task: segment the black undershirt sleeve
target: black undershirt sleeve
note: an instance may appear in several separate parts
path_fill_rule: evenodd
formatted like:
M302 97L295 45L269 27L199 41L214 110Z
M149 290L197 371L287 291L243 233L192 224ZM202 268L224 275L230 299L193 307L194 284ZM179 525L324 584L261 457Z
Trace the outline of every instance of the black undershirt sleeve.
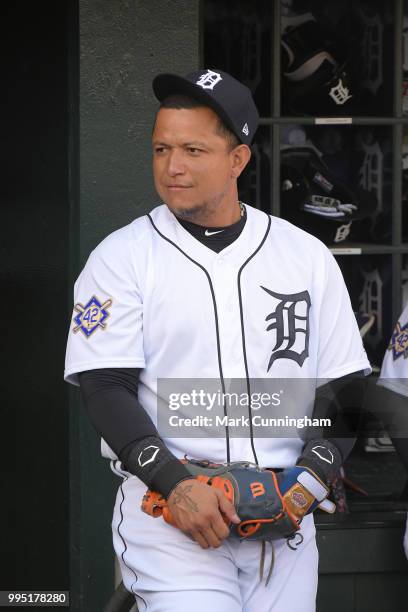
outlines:
M119 457L122 450L134 440L157 434L157 430L150 418L140 404L138 398L138 391L139 369L123 368L111 368L86 371L79 374L80 389L92 423L98 432Z
M365 390L365 377L363 371L359 371L326 383L317 389L313 414L313 418L328 418L332 421L330 427L314 430L309 434L301 455L297 461L297 465L302 465L311 469L325 482L329 482L349 456L355 444L358 427L358 422Z
M153 488L166 497L179 482L192 477L187 469L167 448L150 418L138 400L138 391L139 369L123 368L109 368L86 371L79 374L80 389L91 421L96 430L105 440L121 461L125 469L138 477L149 487Z
M107 368L83 372L79 374L80 387L90 419L97 432L102 436L121 461L125 469L140 478L148 487L152 487L166 497L180 481L192 477L184 465L169 451L160 437L155 426L138 400L139 369L123 368ZM338 426L308 438L297 464L306 466L315 471L323 481L327 481L346 459L353 447L355 438L347 429L339 415L339 396L346 388L350 389L351 380L361 376L362 372L340 378L319 388L316 394L314 417L333 417ZM154 455L154 461L147 461ZM335 431L340 432L337 438Z

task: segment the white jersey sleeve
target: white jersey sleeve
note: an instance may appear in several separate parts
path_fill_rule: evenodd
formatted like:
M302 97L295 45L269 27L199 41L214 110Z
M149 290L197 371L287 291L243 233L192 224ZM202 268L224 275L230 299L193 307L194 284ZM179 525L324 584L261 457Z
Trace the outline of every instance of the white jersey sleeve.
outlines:
M319 314L319 337L317 377L320 385L329 379L335 379L357 371L364 370L365 374L369 374L371 370L361 339L357 322L351 304L349 294L339 267L333 255L327 249L326 254L326 265L324 282L324 291Z
M387 349L383 361L380 376L378 384L385 387L394 392L408 397L408 304L407 304L395 326Z
M135 264L134 243L131 238L131 230L128 226L107 237L91 254L74 287L74 306L67 346L64 378L69 382L78 385L78 373L87 370L114 367L143 368L145 364L142 329L143 325L143 306L139 281Z

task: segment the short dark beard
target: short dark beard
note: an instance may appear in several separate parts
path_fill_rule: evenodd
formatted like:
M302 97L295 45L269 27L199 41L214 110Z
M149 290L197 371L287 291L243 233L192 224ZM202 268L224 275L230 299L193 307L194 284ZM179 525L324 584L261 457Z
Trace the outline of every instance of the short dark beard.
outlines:
M194 223L197 219L208 214L207 209L206 203L203 203L189 209L170 209L174 215L180 218Z
M206 220L210 219L213 213L217 211L220 202L223 198L225 194L223 193L214 198L214 200L200 203L188 209L169 208L174 215L189 222L205 226L206 224Z

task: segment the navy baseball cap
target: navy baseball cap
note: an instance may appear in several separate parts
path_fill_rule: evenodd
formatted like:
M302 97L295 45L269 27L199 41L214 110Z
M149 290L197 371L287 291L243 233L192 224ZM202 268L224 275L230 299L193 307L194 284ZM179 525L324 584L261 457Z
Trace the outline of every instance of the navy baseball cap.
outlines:
M190 73L184 77L173 74L160 74L153 79L153 91L158 100L162 101L168 96L174 94L182 94L191 96L214 110L226 125L237 137L241 143L249 145L252 141L258 126L259 115L250 90L243 84L227 73L220 70L206 69Z

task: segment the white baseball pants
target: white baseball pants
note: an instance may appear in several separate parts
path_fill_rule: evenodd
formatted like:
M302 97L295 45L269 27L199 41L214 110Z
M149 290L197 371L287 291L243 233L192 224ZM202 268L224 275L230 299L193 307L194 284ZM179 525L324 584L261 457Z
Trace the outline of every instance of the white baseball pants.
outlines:
M135 595L140 612L275 612L294 610L301 612L314 612L318 577L318 555L315 538L315 529L312 515L306 516L302 524L303 541L295 551L290 549L284 539L274 543L275 559L271 579L266 587L265 580L269 567L272 549L270 544L266 544L264 579L260 580L261 543L228 539L217 549L203 549L194 541L179 530L169 525L161 518L152 518L141 511L140 506L145 487L136 477L124 478L118 491L112 523L114 547L119 561L124 583L127 589Z

